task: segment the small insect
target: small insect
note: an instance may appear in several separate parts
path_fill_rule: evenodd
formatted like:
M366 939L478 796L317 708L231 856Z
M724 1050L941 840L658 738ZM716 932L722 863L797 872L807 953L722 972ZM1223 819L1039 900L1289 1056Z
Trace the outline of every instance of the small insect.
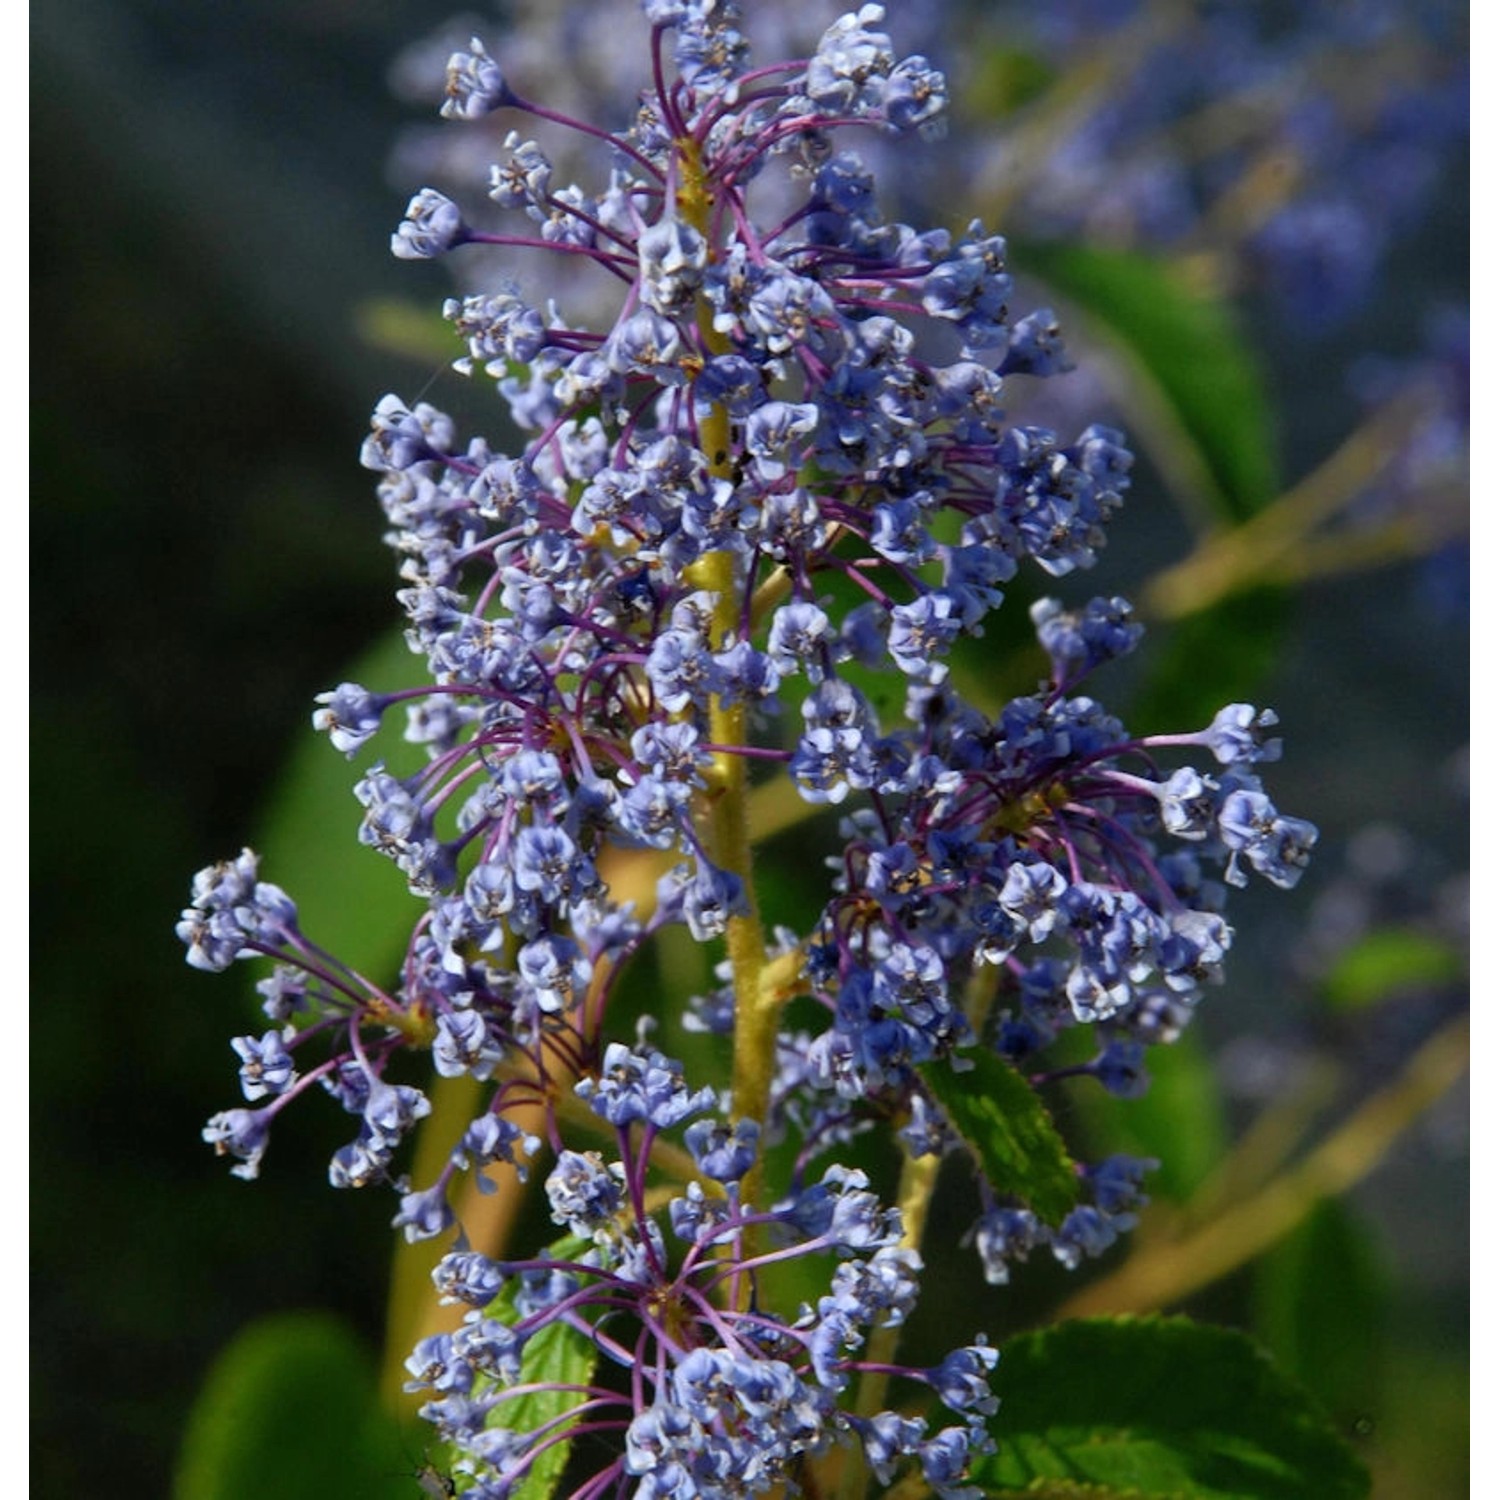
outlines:
M431 1500L454 1500L458 1493L455 1481L451 1475L445 1474L429 1462L425 1462L416 1472L415 1477L423 1494Z

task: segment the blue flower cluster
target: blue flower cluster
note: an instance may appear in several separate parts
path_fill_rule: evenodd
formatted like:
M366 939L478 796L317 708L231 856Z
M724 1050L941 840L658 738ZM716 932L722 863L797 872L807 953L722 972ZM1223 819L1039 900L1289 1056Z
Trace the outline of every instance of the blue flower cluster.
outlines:
M921 1263L855 1171L811 1163L870 1119L896 1120L914 1158L954 1144L919 1069L985 1045L1027 1070L1064 1027L1094 1026L1098 1058L1071 1070L1122 1094L1144 1088L1143 1047L1176 1036L1229 949L1225 884L1295 884L1317 832L1270 802L1258 769L1279 754L1272 713L1232 704L1204 730L1134 738L1079 686L1141 637L1124 599L1038 603L1032 618L1051 673L1033 693L986 711L955 690L954 653L983 630L1023 564L1059 579L1093 564L1130 484L1122 435L1095 423L1072 437L1006 420L1004 388L1067 368L1051 311L1015 315L1005 242L976 222L957 235L883 219L870 171L833 137L845 126L924 135L941 123L946 84L924 57L897 58L876 4L835 21L807 58L751 68L734 7L719 0L645 0L653 77L629 130L615 135L524 100L477 39L450 60L443 114L471 122L500 109L569 125L609 150L601 180L563 184L540 144L509 132L480 217L432 188L417 193L391 242L398 257L428 258L473 245L524 246L586 267L617 292L614 320L602 331L529 299L516 281L447 301L464 375L493 381L526 443L501 453L427 403L382 398L363 448L400 562L408 641L428 680L394 693L345 682L319 698L313 723L352 756L398 711L427 764L407 777L374 763L357 782L361 842L392 860L422 905L396 985L382 988L315 946L250 854L200 874L179 931L197 967L275 959L261 987L272 1031L235 1041L248 1109L217 1115L204 1134L253 1177L278 1112L317 1083L358 1123L328 1169L334 1186L392 1185L409 1239L449 1231L455 1178L529 1163L544 1147L510 1118L520 1105L546 1107L552 1216L584 1242L577 1251L497 1264L465 1249L444 1261L439 1284L473 1309L462 1330L424 1343L411 1367L476 1494L501 1496L565 1436L611 1434L618 1453L578 1495L737 1496L791 1483L802 1458L853 1437L882 1483L911 1458L936 1494L958 1496L990 1410L983 1343L913 1376L964 1419L939 1433L892 1411L863 1416L838 1405L869 1329L905 1318ZM735 1034L733 1123L665 1057L609 1040L610 1003L632 958L667 924L728 945L725 991L684 1006L685 1022ZM807 933L761 932L744 815L752 763L844 819L829 899ZM1040 1242L1072 1266L1129 1226L1147 1164L1121 1158L1080 1170L1086 1201L1056 1227L982 1180L976 1242L990 1280ZM587 1385L568 1419L531 1431L504 1425L531 1333L560 1318L631 1375L628 1388ZM395 1165L398 1147L431 1107L420 1088L385 1078L393 1058L427 1050L438 1074L492 1085L434 1181L414 1187ZM759 1305L759 1268L816 1250L839 1257L829 1295L790 1319ZM647 1207L646 1170L657 1134L690 1121L684 1138L699 1175L668 1208L674 1251ZM556 1100L572 1086L617 1139L617 1160L569 1146ZM762 1136L795 1130L801 1146L787 1198L761 1209ZM604 873L632 850L667 866L647 899L620 900ZM904 721L884 724L860 683L891 673L905 697ZM821 1031L778 1035L779 1007L798 996L823 1010ZM797 200L762 218L755 185L764 175ZM515 1293L509 1322L486 1312L502 1286ZM1204 767L1160 763L1181 750Z
M860 1356L870 1329L902 1323L916 1302L921 1258L902 1244L901 1215L881 1207L862 1173L831 1165L820 1180L767 1210L741 1200L741 1183L757 1159L758 1129L748 1120L731 1127L716 1115L714 1091L688 1092L677 1066L651 1049L610 1046L599 1074L576 1090L616 1132L619 1158L608 1162L597 1151L561 1151L545 1185L554 1220L572 1235L542 1257L500 1263L467 1248L446 1255L433 1274L443 1299L469 1308L459 1329L425 1338L409 1359L410 1390L431 1393L422 1411L455 1450L455 1472L471 1479L466 1495L504 1497L558 1442L607 1438L615 1455L577 1494L602 1495L632 1484L640 1500L719 1500L767 1491L794 1479L796 1461L842 1440L857 1439L882 1484L911 1459L937 1496L978 1496L961 1479L970 1457L989 1450L982 1420L996 1408L986 1380L997 1354L982 1338L931 1368L904 1370L962 1420L931 1434L927 1422L888 1410L864 1417L840 1405L856 1376L872 1366ZM600 1378L566 1388L569 1404L555 1421L539 1429L513 1424L508 1415L526 1394L521 1365L529 1339L560 1322L594 1346L601 1360L629 1373L624 1388ZM760 1272L771 1266L817 1254L835 1257L829 1291L789 1320L764 1308L754 1291ZM701 1175L665 1206L667 1232L646 1206L651 1147L659 1133L690 1121L683 1136Z

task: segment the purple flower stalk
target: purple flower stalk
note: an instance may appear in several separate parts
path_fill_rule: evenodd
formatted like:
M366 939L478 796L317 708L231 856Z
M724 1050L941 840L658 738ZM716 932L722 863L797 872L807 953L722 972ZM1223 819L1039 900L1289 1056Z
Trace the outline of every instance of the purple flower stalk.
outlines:
M959 236L885 221L845 129L928 135L943 117L944 79L922 58L897 59L876 4L840 19L806 59L750 68L732 4L647 0L650 82L630 131L616 135L521 100L479 42L451 60L444 114L468 122L497 109L573 126L602 152L596 180L562 185L540 146L511 131L480 213L424 188L392 242L403 258L498 244L591 268L619 303L609 328L578 326L508 282L446 303L470 378L493 380L526 444L501 453L430 405L383 397L363 448L398 553L408 640L428 680L389 694L346 683L320 696L313 723L352 756L398 707L428 763L404 777L375 762L356 784L361 842L391 859L422 904L396 984L382 989L317 947L250 853L200 874L178 930L196 967L275 959L262 991L273 1031L235 1041L248 1109L216 1115L204 1135L255 1176L274 1117L316 1082L359 1122L329 1166L334 1186L391 1185L408 1239L450 1231L455 1180L551 1155L544 1191L575 1248L498 1263L463 1246L439 1268L442 1290L473 1308L462 1330L424 1343L410 1368L475 1495L504 1496L550 1448L578 1436L613 1446L574 1497L743 1495L785 1484L830 1444L856 1441L881 1483L910 1461L940 1496L964 1496L967 1458L984 1449L991 1351L982 1341L926 1372L859 1355L872 1328L900 1323L914 1302L921 1259L852 1168L814 1162L872 1122L893 1123L913 1159L957 1145L921 1071L990 1046L1042 1086L1080 1074L1123 1096L1145 1088L1144 1046L1176 1037L1231 946L1222 882L1295 883L1317 831L1276 811L1255 769L1278 753L1273 714L1234 704L1202 731L1137 739L1079 687L1141 637L1123 598L1032 609L1050 677L997 711L964 701L952 666L1028 563L1055 580L1092 565L1129 487L1130 456L1119 433L1091 424L1074 438L1005 420L1004 386L1067 368L1050 311L1014 318L1004 240L975 223ZM729 1090L689 1092L675 1062L612 1039L611 1005L630 962L669 923L725 948L722 992L680 1002L685 1025L734 1035ZM758 913L747 807L751 763L843 817L828 901L805 933L764 931ZM1070 1267L1129 1228L1147 1163L1120 1158L1080 1170L1081 1203L1054 1226L979 1173L976 1245L989 1281L1044 1242ZM420 1088L385 1078L397 1054L415 1050L489 1088L434 1181L412 1186L395 1157L430 1105ZM570 1387L568 1413L533 1429L506 1425L507 1403L527 1391L526 1340L559 1318L623 1375ZM943 1429L841 1400L858 1376L924 1380L963 1422ZM827 1297L791 1316L761 1305L760 1271L815 1250L839 1257ZM693 1172L659 1224L646 1171L660 1134L684 1123ZM652 852L671 860L648 899L621 900L609 873ZM790 1136L799 1148L782 1198L767 1189L761 1143ZM904 720L884 724L860 685L876 669L902 685ZM1061 1031L1094 1027L1096 1058L1061 1069L1044 1056ZM785 1031L782 1008L801 996L824 1018L811 1034ZM617 1147L611 1160L576 1134L581 1108ZM546 1143L511 1118L542 1106ZM1168 748L1196 754L1205 767L1159 765Z

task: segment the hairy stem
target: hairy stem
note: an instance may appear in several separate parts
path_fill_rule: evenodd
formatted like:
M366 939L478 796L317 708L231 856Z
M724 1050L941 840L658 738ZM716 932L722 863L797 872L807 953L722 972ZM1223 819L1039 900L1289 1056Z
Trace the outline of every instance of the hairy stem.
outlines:
M707 822L709 841L717 864L740 880L747 910L729 919L726 936L735 997L735 1031L733 1073L733 1108L736 1115L764 1123L774 1071L778 1004L762 1001L761 972L765 962L765 944L754 881L747 759L723 748L715 752ZM738 629L741 611L732 552L712 552L693 566L693 581L716 595L713 624L717 644L724 644ZM707 237L711 231L715 203L697 142L686 137L678 142L678 207L685 221ZM699 423L699 444L715 477L732 479L731 426L727 409L716 403ZM730 704L715 696L710 706L710 741L729 748L747 743L748 713L742 701ZM728 339L713 327L711 306L700 297L697 321L705 349L714 354L728 352ZM743 1186L747 1200L753 1201L759 1169Z

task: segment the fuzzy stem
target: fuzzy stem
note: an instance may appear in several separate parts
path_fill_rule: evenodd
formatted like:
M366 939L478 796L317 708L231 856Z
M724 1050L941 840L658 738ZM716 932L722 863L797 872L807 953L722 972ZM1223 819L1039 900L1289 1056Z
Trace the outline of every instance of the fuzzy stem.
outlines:
M736 876L742 884L747 910L729 919L726 937L736 1003L732 1106L736 1115L764 1124L774 1069L778 1004L762 1002L761 972L765 962L765 945L754 882L752 843L748 813L749 792L746 757L721 748L714 753L708 816L708 842L720 867ZM711 233L715 203L698 142L683 137L678 143L677 207L684 221L706 236ZM716 595L713 624L717 642L724 642L737 631L741 614L732 552L710 553L692 566L692 582ZM732 478L731 427L728 410L717 402L699 423L699 444L715 477ZM715 696L709 710L709 742L724 748L746 744L749 715L743 702L730 704ZM711 306L700 297L697 320L704 347L716 354L729 351L728 339L713 327ZM747 1200L753 1196L757 1183L745 1183Z

